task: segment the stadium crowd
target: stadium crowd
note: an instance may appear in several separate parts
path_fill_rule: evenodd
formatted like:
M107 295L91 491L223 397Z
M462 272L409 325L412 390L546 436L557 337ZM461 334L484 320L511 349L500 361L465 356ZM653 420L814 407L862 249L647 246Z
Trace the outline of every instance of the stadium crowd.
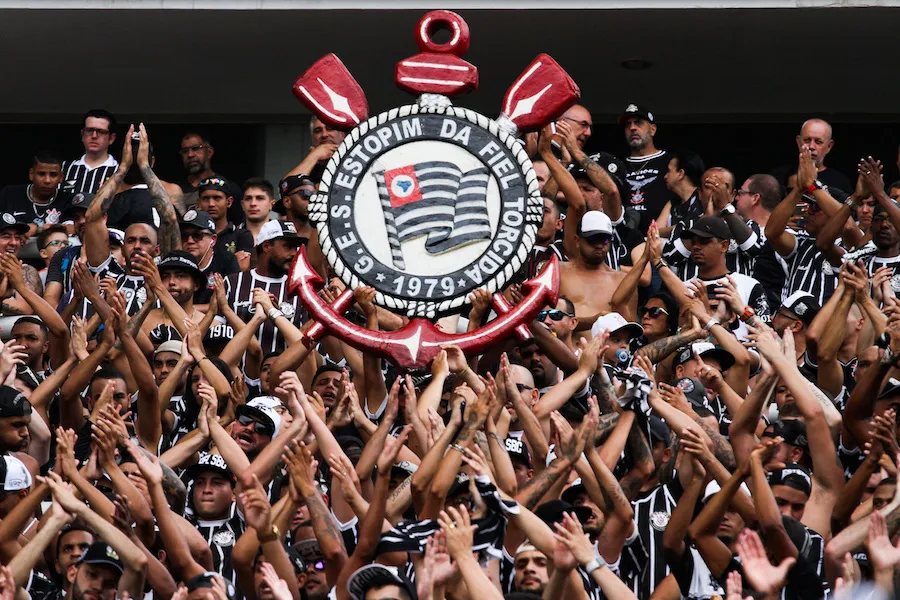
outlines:
M894 598L900 570L899 414L900 406L900 183L885 185L880 161L864 156L850 177L824 164L834 143L829 123L811 118L798 129L796 163L738 181L726 166L706 164L696 153L656 148L657 119L647 108L630 104L618 119L630 156L584 153L594 125L589 110L577 104L543 132L522 136L540 183L544 214L531 255L503 296L515 305L529 289L522 284L554 256L560 260L560 301L540 310L527 341L506 338L478 357L447 345L424 371L410 373L330 336L313 343L305 333L313 322L286 280L299 247L328 283L320 295L331 303L345 288L326 260L307 209L326 164L345 135L313 118L310 152L276 186L258 177L238 185L214 170L212 140L190 131L180 140L185 179L162 182L154 169L154 149L143 124L124 126L105 110L88 111L81 132L85 155L69 161L43 151L34 155L27 183L0 189L0 321L9 324L0 363L0 599L161 600L613 599ZM359 286L349 318L371 330L399 330L407 319L374 304L375 289ZM477 290L463 315L440 319L452 331L474 330L495 318L487 290Z

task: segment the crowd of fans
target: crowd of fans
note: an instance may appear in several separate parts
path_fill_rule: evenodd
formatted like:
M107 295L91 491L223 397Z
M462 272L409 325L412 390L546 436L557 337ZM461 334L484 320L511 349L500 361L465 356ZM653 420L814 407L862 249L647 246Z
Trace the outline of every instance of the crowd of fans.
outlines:
M0 598L103 600L146 597L161 600L479 599L895 598L900 522L898 417L900 407L900 184L884 185L880 161L864 156L851 178L824 164L833 143L829 123L813 118L799 128L797 163L743 180L687 150L672 152L655 148L656 119L645 107L629 105L618 120L631 155L584 154L593 127L589 110L574 105L550 128L523 137L543 191L543 220L528 262L503 294L514 304L522 299L522 284L554 256L561 260L560 301L537 314L528 340L506 339L478 357L447 345L424 371L409 373L331 337L312 344L304 333L312 323L286 279L299 247L328 283L321 293L330 302L345 289L325 260L307 209L321 174L344 135L312 119L312 148L277 187L260 178L237 185L213 169L214 147L201 133L185 133L179 150L187 175L180 183L162 182L153 171L154 150L144 125L124 127L103 109L87 112L81 132L85 154L69 162L44 151L34 156L28 184L0 189L0 314L13 322L0 361ZM375 305L373 288L359 287L349 317L373 330L398 330L407 319ZM487 291L472 293L469 313L440 320L449 330L473 330L495 318ZM118 161L109 153L118 136L124 140Z

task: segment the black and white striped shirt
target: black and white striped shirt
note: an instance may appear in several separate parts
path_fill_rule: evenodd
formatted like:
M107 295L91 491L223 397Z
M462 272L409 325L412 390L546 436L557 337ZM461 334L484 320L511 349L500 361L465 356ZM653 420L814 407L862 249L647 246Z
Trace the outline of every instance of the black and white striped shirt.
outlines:
M891 281L892 288L896 294L900 294L900 277L896 277L900 274L900 255L891 257L883 257L873 256L867 260L867 268L869 276L872 277L879 268L886 267L890 268L893 273Z
M140 310L147 298L147 291L144 285L144 278L141 276L127 275L124 268L115 260L111 253L107 260L98 267L89 267L91 272L99 275L99 280L109 276L116 278L118 291L122 292L126 300L127 315L133 316ZM86 313L82 316L86 318L94 313L92 309L90 315Z
M726 254L726 266L730 272L751 276L756 258L761 252L764 241L759 225L752 221L746 223L751 230L751 236L741 244L732 239ZM677 275L686 282L699 276L699 270L690 257L691 253L680 238L683 232L694 226L694 220L677 222L671 236L663 248L663 256Z
M642 543L647 553L647 563L644 567L640 578L636 580L632 588L638 598L645 599L651 596L656 586L671 572L663 556L663 536L673 510L683 492L682 486L676 476L671 482L657 486L632 503L635 514L635 524Z
M816 240L805 232L795 232L788 230L787 232L795 237L796 241L794 249L785 259L789 268L789 274L782 295L782 300L799 290L811 294L822 307L835 291L838 281L839 268L831 265L823 253L816 248ZM840 241L835 242L840 245Z
M255 268L247 272L241 272L230 275L225 280L226 294L229 304L238 316L247 321L250 317L254 308L252 300L254 288L259 288L275 297L274 306L283 312L285 316L298 327L302 326L305 319L305 312L297 295L288 296L287 287L287 276L275 278L260 275ZM285 347L285 340L272 321L266 321L260 327L258 335L263 354L274 352L282 352Z
M98 166L93 168L88 167L84 156L71 162L66 162L63 167L64 176L62 186L63 191L75 193L96 193L106 180L115 173L119 165L117 160L110 155L105 162Z
M246 526L234 503L232 506L230 515L227 519L213 520L202 520L191 514L188 519L200 533L206 541L212 551L214 571L237 587L236 576L232 564L232 554L234 546L245 530Z

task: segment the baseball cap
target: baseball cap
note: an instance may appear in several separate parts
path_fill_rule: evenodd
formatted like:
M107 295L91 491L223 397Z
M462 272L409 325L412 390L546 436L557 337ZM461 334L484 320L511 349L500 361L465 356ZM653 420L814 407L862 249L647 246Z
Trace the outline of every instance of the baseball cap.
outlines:
M797 291L786 298L782 303L781 308L797 316L801 322L805 325L809 326L821 308L815 297L808 293L801 291Z
M674 386L681 389L688 401L695 407L703 407L708 408L708 403L705 388L701 381L692 377L683 377L675 382Z
M182 351L182 341L178 340L168 340L168 341L161 343L156 349L153 354L154 358L159 354L165 352L176 353L174 354L180 355Z
M563 500L555 499L542 504L535 509L534 514L547 524L551 524L561 522L563 518L563 513L569 512L574 514L578 520L582 523L586 522L592 515L590 508L583 506L574 506L570 503Z
M33 483L32 475L22 461L11 455L2 455L3 460L0 463L0 492L14 492L30 488Z
M63 218L69 218L75 210L82 210L86 211L90 205L94 197L94 194L80 192L73 195L68 206L67 206L63 212Z
M20 392L16 389L8 386L0 386L0 418L17 417L21 417L31 415L32 411L32 406L28 399Z
M181 218L181 226L191 226L203 230L207 230L214 233L215 231L215 224L207 212L200 210L192 210L187 211Z
M25 233L29 230L29 225L23 222L18 221L12 213L5 213L0 214L0 230L13 229L19 233Z
M201 181L198 186L198 194L206 190L219 190L228 193L228 182L220 177L210 177Z
M697 220L691 228L682 234L682 237L689 236L694 236L706 239L715 238L726 240L732 240L732 235L730 230L723 218L715 216L704 216Z
M83 563L103 565L115 569L121 577L124 569L118 554L113 548L104 542L100 541L92 544L86 549L77 562L79 565Z
M261 422L271 426L273 430L272 438L276 437L279 433L281 421L281 416L273 407L283 404L280 400L273 396L259 396L246 404L238 406L236 413L238 417L246 414L257 418Z
M516 462L517 461L523 464L528 468L532 468L532 464L528 452L527 448L522 438L510 437L505 438L505 446L508 454L509 454L511 461Z
M395 585L404 590L410 599L418 599L415 587L405 575L396 568L375 563L362 567L354 572L350 577L347 583L347 587L351 597L355 600L364 600L367 591L377 586Z
M297 189L304 186L313 186L316 184L305 174L300 174L296 175L292 175L284 178L280 183L280 191L282 198L292 193Z
M612 235L612 223L608 216L600 211L588 211L583 216L578 228L578 235L583 238L588 239L601 234Z
M591 327L591 332L592 338L597 336L604 330L608 330L611 334L621 330L625 329L631 340L644 334L642 326L634 322L628 322L620 313L612 312L598 318Z
M624 125L625 121L629 118L636 117L644 118L651 123L655 123L655 119L653 113L645 107L635 104L629 104L618 118L616 123L620 126Z
M336 436L336 440L341 448L352 462L359 459L365 447L365 443L361 438L354 435L343 435L339 436Z
M714 479L707 484L702 498L701 503L705 504L712 496L721 491L721 485ZM743 490L749 496L751 493L749 488L745 482L741 482L740 489Z
M885 383L883 390L877 396L876 400L882 400L882 399L900 396L900 380L892 377Z
M684 348L676 356L673 367L686 363L693 358L695 353L702 358L711 358L719 362L723 372L734 365L735 360L732 354L726 350L720 347L707 342L696 342Z
M125 236L124 231L114 228L108 228L109 240L111 244L120 246L124 245L124 240Z
M186 586L189 593L201 588L209 588L213 587L214 578L219 577L224 581L226 588L226 593L229 598L235 598L235 589L231 582L215 572L211 571L207 571L192 578L185 583Z
M627 173L627 169L624 163L619 159L613 155L605 152L599 152L594 154L589 155L588 158L606 171L613 180L617 187L621 197L625 197L623 194L625 191L623 176ZM573 163L570 167L570 172L574 179L590 179L586 170L577 163Z
M306 573L309 565L299 550L293 547L289 547L285 549L288 556L295 571L295 574L301 574Z
M810 470L804 466L797 463L786 463L784 468L771 471L768 476L769 486L781 485L790 487L806 494L807 496L811 494L812 488Z
M772 423L772 431L765 431L762 437L782 437L785 443L802 448L808 449L808 441L806 428L806 424L802 421L798 419L784 419Z
M205 471L211 471L219 473L225 476L234 483L236 479L235 475L231 470L222 456L218 454L212 454L203 452L200 456L199 461L195 464L186 469L185 476L186 480L190 481L196 478L199 473Z
M581 478L577 478L574 482L560 494L560 499L574 505L574 502L579 495L586 492L586 488Z
M158 270L161 273L167 270L181 270L189 272L202 286L206 282L206 278L198 266L196 259L189 252L182 250L173 250L164 258L158 264Z
M215 344L226 344L233 339L235 333L233 327L232 327L226 323L214 323L204 337L204 342Z
M267 241L282 238L288 241L295 242L299 247L302 239L297 234L293 221L269 220L261 228L256 240L257 247Z
M877 202L873 210L872 221L876 220L876 216L879 220L882 219L888 219L888 214L887 209L882 205ZM900 206L895 201L891 201L891 202L895 208L900 208ZM829 187L829 191L833 190Z
M651 441L655 440L660 441L668 445L671 443L671 430L664 420L655 415L650 415L648 419L649 430Z

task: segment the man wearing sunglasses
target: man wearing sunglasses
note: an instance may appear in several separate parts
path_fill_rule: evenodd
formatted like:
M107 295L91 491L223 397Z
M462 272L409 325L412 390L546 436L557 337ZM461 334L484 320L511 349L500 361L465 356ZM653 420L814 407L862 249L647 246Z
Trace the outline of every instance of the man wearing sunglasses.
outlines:
M575 349L573 334L578 324L578 320L575 315L575 308L573 303L567 297L560 297L555 308L542 310L537 315L536 320L542 323L549 328L553 335L562 341L571 349Z
M299 237L311 240L317 235L316 229L310 222L308 216L308 208L309 202L316 190L315 184L307 175L301 174L286 177L280 182L281 205L276 204L276 209L284 215L285 219L293 222Z
M235 255L241 270L246 272L250 267L251 259L254 243L253 234L248 230L236 227L233 222L229 220L230 209L234 203L234 198L228 181L218 177L214 177L202 180L198 186L199 196L197 205L200 211L206 212L214 222L217 248Z
M219 272L223 277L241 271L238 261L234 254L226 251L222 251L218 249L214 222L206 212L191 209L185 213L181 220L181 230L182 248L193 256L203 276L203 283L194 295L194 306L207 305L213 293L215 284L214 274Z
M613 270L605 261L613 238L611 220L601 211L588 211L582 218L578 227L576 251L569 261L561 264L560 281L560 294L570 299L575 307L575 314L579 315L582 325L587 328L601 315L614 310L610 303L614 293L625 278L627 273ZM633 306L621 308L629 314L636 314L636 289L625 295ZM633 281L635 289L638 281Z
M216 152L208 136L195 131L188 131L182 138L180 145L179 154L186 172L185 178L177 183L184 194L185 208L192 208L197 206L202 186L202 182L209 179L218 179L223 181L225 193L233 198L241 198L241 187L214 171L211 165L211 160ZM243 220L243 213L239 202L229 206L228 215L231 221L238 223Z

